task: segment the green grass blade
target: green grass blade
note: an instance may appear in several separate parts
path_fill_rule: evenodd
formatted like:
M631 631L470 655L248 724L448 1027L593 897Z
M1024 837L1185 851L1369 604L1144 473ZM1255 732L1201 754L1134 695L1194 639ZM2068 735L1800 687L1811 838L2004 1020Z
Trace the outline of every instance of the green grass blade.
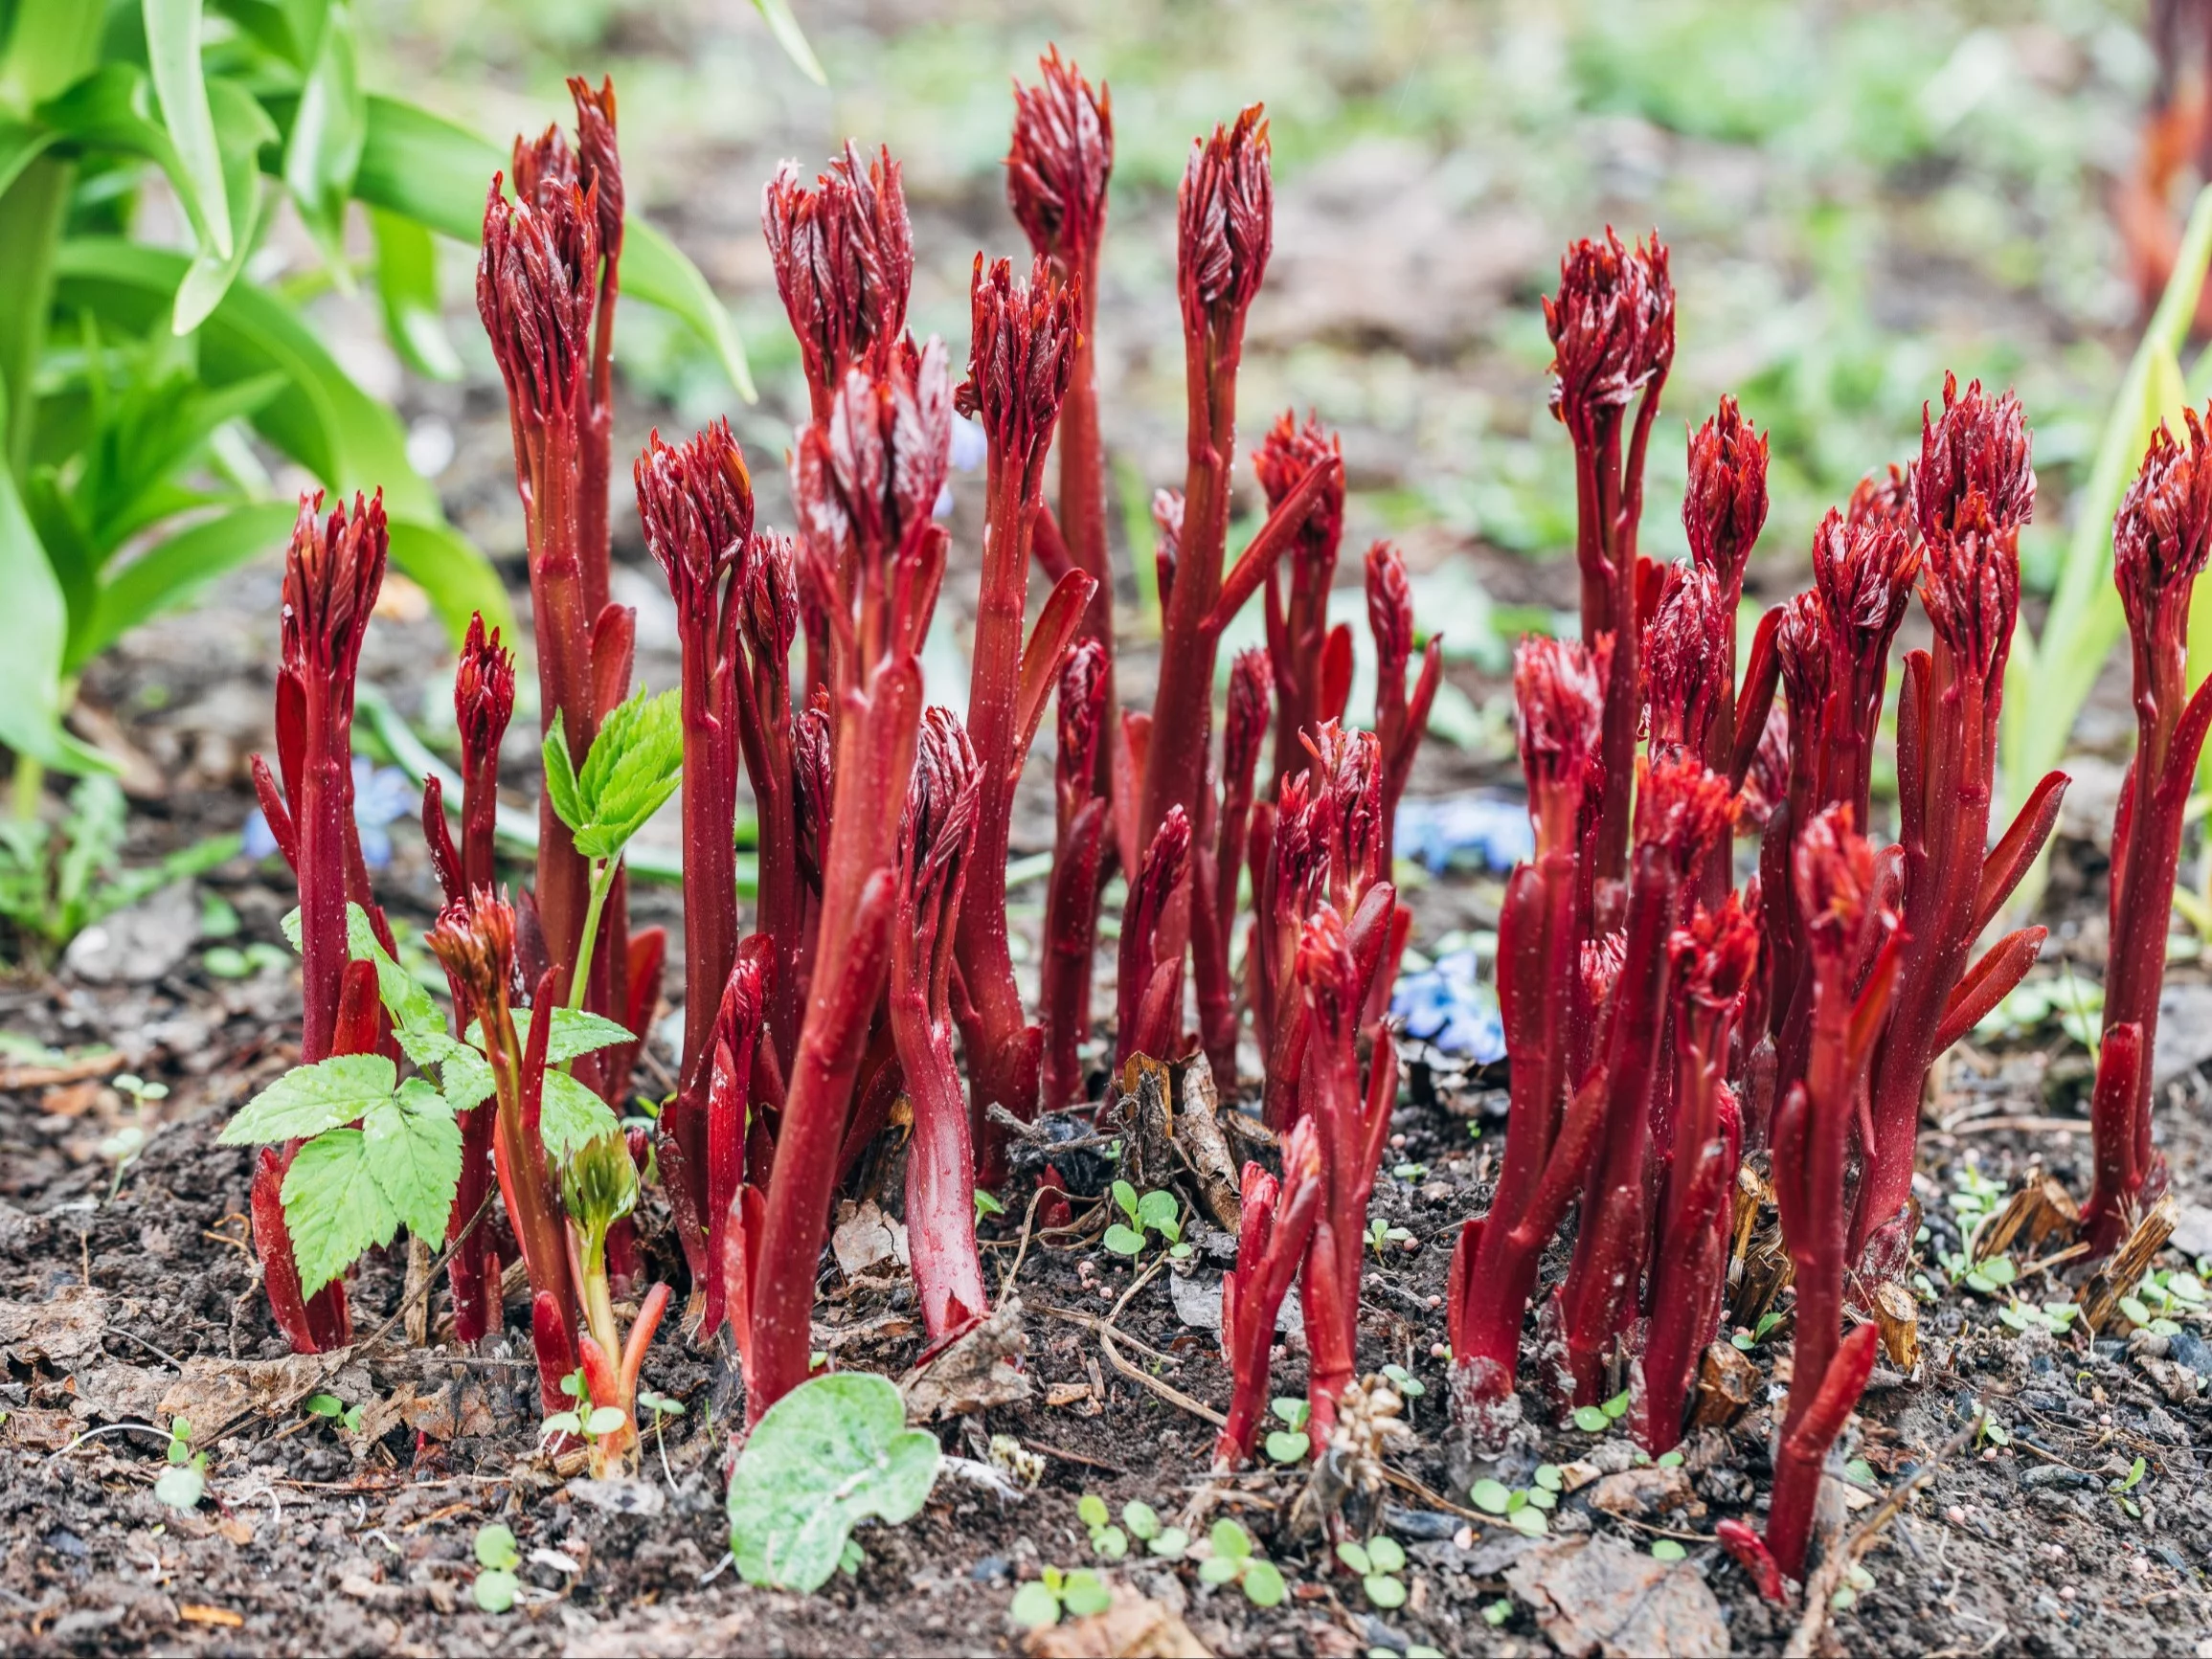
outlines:
M11 472L0 465L0 593L8 597L8 644L0 652L0 744L57 771L116 771L113 763L69 735L61 726L61 656L67 630L66 609L60 588L15 488Z
M201 62L201 0L142 0L149 63L159 106L181 163L181 184L204 243L220 259L229 260L236 245L225 188L224 168Z
M787 0L754 0L755 5L773 35L796 66L816 84L827 86L827 79Z
M420 223L373 207L369 211L376 256L376 283L390 343L411 369L428 378L449 382L460 380L463 370L459 354L444 327L438 296L435 243L431 232Z

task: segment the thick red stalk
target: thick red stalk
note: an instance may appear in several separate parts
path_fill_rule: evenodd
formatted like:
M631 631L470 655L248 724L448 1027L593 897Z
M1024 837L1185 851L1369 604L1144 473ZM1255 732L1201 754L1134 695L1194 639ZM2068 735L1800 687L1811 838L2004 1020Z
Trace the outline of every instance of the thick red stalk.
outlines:
M1411 596L1401 558L1392 544L1379 541L1369 549L1366 562L1367 615L1377 656L1377 691L1374 728L1380 743L1383 765L1380 868L1387 875L1394 871L1394 822L1442 676L1442 635L1431 634L1424 650L1421 670L1410 693L1406 684L1415 629ZM1370 1022L1386 1014L1406 937L1410 936L1411 914L1409 908L1394 925L1399 936L1385 967L1370 989L1366 1016Z
M1175 806L1149 843L1124 908L1117 975L1117 1071L1136 1053L1162 1060L1180 1057L1171 1051L1181 1043L1183 957L1163 951L1164 913L1174 893L1186 889L1192 838L1187 818Z
M935 1343L953 1335L988 1309L975 1234L975 1162L969 1133L969 1116L954 1058L950 989L953 961L952 919L959 914L982 794L981 764L958 720L942 708L931 708L925 719L898 839L898 894L889 984L890 1021L914 1114L906 1178L906 1216L913 1271L929 1338Z
M2187 706L2187 635L2192 591L2212 551L2212 449L2195 411L2187 411L2185 447L2161 423L2115 519L2114 574L2129 624L2138 746L2126 779L2115 833L2099 1097L2107 1092L2106 1070L2121 1076L2110 1037L2122 1026L2135 1026L2133 1077L2125 1111L2108 1110L2096 1124L2095 1185L2084 1219L2087 1236L2101 1253L2114 1249L2164 1180L2163 1159L2152 1144L2150 1055L2155 1051L2168 930L2185 812L2212 707L2203 688Z
M563 1213L538 1126L552 1020L546 1012L557 1004L558 970L549 969L537 984L527 1048L517 1038L508 991L514 966L515 918L508 904L487 890L478 889L460 905L448 906L424 939L464 998L456 1020L480 1023L494 1082L496 1170L514 1236L522 1253L533 1297L533 1329L540 1367L541 1401L549 1413L562 1408L561 1380L575 1370L578 1310Z
M1005 909L1005 877L1013 799L1031 734L1021 729L1021 677L1032 523L1042 499L1045 462L1067 385L1076 337L1072 298L1039 256L1027 285L1017 283L1006 259L987 266L978 255L971 282L972 346L969 375L955 396L960 412L979 417L986 437L986 517L967 714L967 737L977 759L974 853L957 917L957 952L963 986L977 1017L965 1035L979 1147L988 1180L1002 1179L1004 1132L983 1115L994 1103L1026 1121L1036 1114L1043 1031L1027 1021L1013 972ZM1056 666L1067 640L1050 643L1046 661ZM1090 583L1089 576L1072 572L1069 581Z
M1096 766L1110 701L1109 654L1095 639L1083 639L1065 653L1057 696L1057 742L1055 753L1056 837L1048 891L1040 981L1040 1014L1044 1031L1043 1105L1053 1110L1079 1096L1083 1083L1077 1045L1089 1035L1100 865L1109 832L1110 801L1096 792Z
M1791 1422L1785 1425L1775 1450L1773 1493L1764 1540L1769 1555L1785 1578L1802 1578L1820 1485L1829 1449L1846 1425L1869 1379L1879 1350L1879 1333L1873 1324L1858 1325L1839 1345L1832 1359L1819 1373L1817 1386L1808 1375L1802 1387L1793 1382ZM1801 1416L1795 1409L1798 1393L1815 1390Z
M295 873L300 905L303 965L303 1062L313 1064L336 1053L342 987L350 958L347 922L348 901L362 904L388 951L392 938L370 890L353 814L350 730L360 650L386 568L388 537L380 492L365 504L357 493L350 518L342 500L320 521L321 494L303 498L286 555L275 716L282 794L264 759L254 757L256 788L273 835ZM345 1344L350 1332L342 1282L335 1281L303 1305L282 1214L280 1184L299 1143L260 1158L255 1180L255 1240L279 1322L297 1352L311 1353Z
M1577 865L1591 801L1602 729L1605 667L1579 644L1530 637L1517 648L1515 678L1516 718L1535 832L1535 860L1517 867L1508 882L1499 925L1498 989L1508 1057L1510 1103L1502 1165L1488 1213L1465 1222L1453 1258L1447 1308L1454 1362L1451 1398L1456 1418L1474 1426L1512 1391L1523 1322L1534 1288L1539 1258L1574 1191L1564 1166L1546 1177L1564 1154L1579 1176L1579 1153L1562 1146L1569 1073L1559 1011L1573 1004L1579 980L1580 937L1577 916ZM1557 1194L1556 1208L1543 1214L1533 1207L1540 1189Z
M731 1304L749 1326L740 1343L751 1422L810 1374L810 1316L816 1269L859 1066L889 968L895 890L896 843L922 716L920 648L944 569L945 534L932 515L945 472L953 411L942 346L934 339L916 354L894 353L881 375L848 374L826 420L801 434L791 467L803 544L802 580L813 587L831 621L829 676L834 724L833 797L822 861L822 907L804 1022L790 1074L764 1202L744 1204L732 1252L741 1258Z
M1232 1471L1249 1460L1269 1407L1269 1361L1281 1304L1306 1253L1323 1193L1320 1144L1311 1119L1297 1124L1283 1142L1284 1175L1280 1182L1255 1163L1245 1163L1241 1182L1241 1224L1236 1267L1222 1277L1222 1350L1234 1378L1228 1418L1214 1446L1214 1468Z
M1737 684L1736 617L1742 601L1744 574L1768 511L1769 438L1745 420L1735 397L1724 393L1717 410L1689 438L1682 520L1695 566L1711 579L1727 622L1713 673L1722 689L1703 755L1708 770L1731 775L1738 724L1733 700ZM1708 866L1700 899L1709 908L1716 908L1732 874L1723 864Z
M1613 639L1602 758L1604 795L1589 868L1582 873L1586 887L1625 876L1642 679L1637 552L1645 451L1676 345L1674 304L1666 248L1656 236L1628 248L1609 227L1603 241L1577 240L1562 258L1560 292L1544 302L1547 331L1555 348L1551 408L1569 433L1575 452L1577 485L1577 558L1582 579L1581 619L1584 644L1594 649L1602 636Z
M1119 728L1113 684L1113 580L1106 524L1104 460L1099 425L1095 348L1099 265L1114 146L1110 92L1102 83L1095 90L1054 46L1040 62L1041 85L1014 88L1016 113L1006 165L1008 202L1036 254L1048 258L1074 303L1075 343L1058 428L1059 511L1052 534L1073 564L1096 582L1083 615L1081 637L1096 641L1105 655L1106 711L1102 729L1110 734ZM1111 743L1098 745L1094 756L1095 793L1111 800L1115 790Z
M1326 1444L1343 1392L1357 1376L1358 1306L1367 1205L1397 1094L1398 1067L1388 1028L1376 1032L1366 1089L1363 1095L1355 1042L1366 986L1342 917L1325 903L1303 927L1298 949L1297 980L1314 1035L1304 1053L1300 1122L1312 1124L1322 1171L1318 1219L1306 1251L1301 1308L1309 1351L1309 1431L1317 1446Z
M1641 1361L1636 1432L1646 1450L1658 1456L1677 1445L1698 1357L1716 1334L1727 1260L1728 1230L1742 1142L1740 1113L1727 1081L1730 1037L1756 967L1757 927L1739 896L1731 891L1717 911L1701 912L1670 940L1676 985L1674 1027L1678 1042L1673 1146L1659 1205L1650 1285L1648 1331Z
M753 791L757 830L756 930L772 944L776 965L767 1016L777 1074L787 1071L796 1049L817 910L818 880L810 882L802 863L799 836L800 773L790 665L791 648L799 629L801 599L795 542L786 535L756 531L745 560L745 601L740 630L747 661L734 681L741 750Z
M1214 838L1209 940L1226 955L1237 915L1240 877L1244 871L1260 745L1267 729L1271 670L1267 650L1257 647L1238 654L1232 664L1224 729L1220 810ZM1223 1087L1231 1087L1237 1076L1237 1011L1224 958L1219 976L1201 975L1199 983L1201 1031L1213 1075Z
M1977 381L1963 394L1947 375L1942 416L1924 415L1923 454L1912 482L1924 546L1920 592L1934 633L1933 649L1909 656L1898 724L1900 819L1904 861L1903 942L1893 1013L1874 1060L1870 1129L1852 1221L1851 1254L1863 1267L1887 1275L1902 1265L1921 1100L1945 1006L1967 965L1986 851L2003 675L2020 594L2017 538L2034 501L2028 434L2016 397L1986 399ZM1878 1260L1864 1260L1879 1232Z
M723 1272L736 1200L744 1179L751 1079L763 1030L768 996L777 970L774 942L756 933L741 944L718 1001L704 1105L702 1208L706 1235L703 1267L693 1267L704 1293L700 1331L709 1337L720 1329L728 1314L729 1289Z

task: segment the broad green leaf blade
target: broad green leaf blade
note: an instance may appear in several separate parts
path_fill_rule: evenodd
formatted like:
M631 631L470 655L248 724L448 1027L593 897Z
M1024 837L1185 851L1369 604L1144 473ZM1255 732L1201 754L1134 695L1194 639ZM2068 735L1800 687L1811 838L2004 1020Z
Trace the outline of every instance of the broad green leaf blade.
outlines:
M363 1131L341 1127L326 1132L300 1148L282 1183L281 1195L304 1294L310 1297L342 1273L369 1248L388 1244L396 1234L401 1219L372 1175Z
M354 186L356 197L372 206L413 220L473 247L480 243L487 191L493 174L509 166L508 152L465 128L403 101L372 95L367 101L367 133ZM621 285L625 296L660 306L683 320L711 347L740 396L750 403L756 396L741 344L727 311L695 265L651 225L633 213L625 217Z
M66 603L54 571L17 494L11 472L0 463L0 594L7 597L6 643L0 645L0 743L49 767L65 772L114 772L115 763L70 736L62 728L61 664L68 625Z
M472 1110L490 1099L495 1091L495 1079L487 1063L471 1049L456 1043L440 1062L440 1092L454 1111L459 1112Z
M220 148L229 218L234 232L234 245L226 256L203 245L179 286L172 311L171 331L180 337L194 331L229 290L255 246L260 229L264 197L259 163L260 148L277 138L276 128L250 94L229 79L217 79L208 86Z
M353 959L371 961L375 967L380 999L401 1031L445 1035L445 1021L430 993L394 960L379 943L365 908L355 902L347 905L349 956Z
M546 793L556 818L573 832L584 826L588 819L585 806L579 796L578 779L566 740L563 711L557 709L541 746Z
M34 123L0 119L0 194L4 194L23 169L60 136L50 127Z
M545 1075L540 1113L540 1135L549 1158L561 1161L589 1142L621 1130L617 1116L598 1096L570 1074L549 1067Z
M884 1378L856 1371L814 1378L779 1400L755 1428L733 1472L728 1494L732 1552L747 1582L811 1593L834 1573L852 1526L871 1516L896 1526L921 1511L941 1465L941 1451L933 1434L905 1428L904 1404L897 1389Z
M625 215L621 279L624 295L658 305L687 323L713 351L739 396L748 404L757 400L744 347L729 313L695 264L653 226L634 215Z
M437 1090L420 1079L410 1079L394 1097L371 1110L363 1122L364 1148L371 1173L388 1202L410 1232L435 1247L443 1241L461 1172L462 1137L454 1113Z
M344 219L366 135L366 104L358 71L354 27L350 7L342 4L327 11L316 57L301 93L283 158L283 178L304 221L314 235L331 267L343 280L350 269L343 249Z
M636 1036L612 1020L585 1010L555 1007L553 1014L553 1022L548 1041L549 1065L558 1065L599 1049L634 1041ZM511 1011L519 1044L527 1047L533 1011L525 1007ZM472 1020L465 1034L467 1042L480 1051L484 1046L482 1022Z
M204 244L219 260L229 260L236 247L225 186L223 158L217 139L201 60L201 0L142 0L149 64L163 120L180 161L183 192Z
M333 1128L351 1123L392 1097L397 1083L396 1067L389 1058L376 1054L336 1056L289 1071L241 1108L217 1138L224 1145L270 1144L316 1135Z
M254 558L282 551L287 542L297 510L286 504L269 503L241 506L181 530L121 568L97 593L89 627L72 642L68 666L73 671L107 649L130 630L161 614L189 607L210 582Z
M754 0L756 8L768 26L772 34L798 68L818 85L827 86L826 78L787 0Z
M377 208L369 211L376 256L376 281L389 340L410 368L427 378L454 382L462 378L463 363L444 327L438 298L435 244L431 233L421 224Z

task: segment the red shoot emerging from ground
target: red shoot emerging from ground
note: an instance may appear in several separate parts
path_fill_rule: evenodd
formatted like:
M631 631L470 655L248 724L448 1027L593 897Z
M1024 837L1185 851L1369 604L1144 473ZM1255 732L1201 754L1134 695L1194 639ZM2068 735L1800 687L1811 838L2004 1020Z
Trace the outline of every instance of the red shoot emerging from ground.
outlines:
M1056 840L1048 892L1039 1001L1044 1031L1043 1103L1050 1110L1079 1096L1083 1083L1077 1046L1089 1033L1100 864L1109 834L1110 801L1096 791L1095 758L1102 743L1109 702L1109 653L1099 642L1086 638L1069 648L1061 669L1057 698L1057 743L1055 756Z
M286 557L282 614L282 662L277 684L276 734L282 787L260 755L252 762L256 788L274 839L295 873L300 902L300 942L304 963L302 1060L306 1063L375 1047L381 1035L381 1014L360 1020L341 1020L341 1001L350 960L347 904L362 905L387 952L395 948L371 891L354 818L350 732L360 649L387 566L388 537L380 493L365 504L357 493L350 517L342 502L319 520L322 497L303 498ZM335 1281L304 1302L281 1203L282 1182L299 1143L260 1152L251 1194L255 1240L277 1321L297 1352L311 1353L345 1345L350 1330L342 1282Z
M1229 1417L1215 1444L1215 1468L1230 1471L1249 1460L1269 1405L1269 1360L1282 1302L1306 1254L1323 1192L1320 1149L1313 1120L1299 1121L1283 1142L1284 1174L1280 1181L1254 1163L1245 1163L1241 1180L1241 1224L1236 1267L1222 1277L1222 1348L1234 1379Z
M2094 1099L2095 1186L2084 1219L2087 1235L2100 1253L2112 1250L2165 1184L2164 1162L2152 1143L2150 1059L2155 1048L2159 998L2184 814L2212 711L2212 695L2187 696L2187 635L2192 592L2212 549L2212 449L2195 411L2189 411L2183 445L2161 424L2115 519L2114 572L2130 630L2138 744L2118 805L2113 844L2110 943L2100 1069ZM2114 1042L2115 1034L2133 1026L2133 1039Z
M1269 572L1265 592L1267 653L1274 671L1275 720L1271 797L1290 774L1305 767L1301 736L1325 720L1343 720L1350 684L1352 638L1347 627L1329 628L1326 612L1343 532L1344 503L1340 440L1312 415L1300 429L1292 411L1280 415L1253 458L1254 472L1273 510L1316 468L1330 468L1331 475L1295 532L1287 557L1287 582L1281 565Z

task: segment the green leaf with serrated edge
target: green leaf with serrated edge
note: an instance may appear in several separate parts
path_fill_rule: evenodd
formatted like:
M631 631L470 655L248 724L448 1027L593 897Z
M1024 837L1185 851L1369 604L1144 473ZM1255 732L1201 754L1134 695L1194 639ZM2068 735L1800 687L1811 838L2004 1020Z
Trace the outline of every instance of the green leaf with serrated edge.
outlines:
M372 1175L409 1231L434 1247L443 1242L461 1173L463 1137L451 1110L436 1089L419 1078L410 1078L391 1100L370 1110L362 1124Z
M548 1064L556 1065L596 1050L636 1040L634 1035L617 1022L588 1011L555 1007L553 1017L553 1023L548 1039ZM527 1047L533 1010L525 1008L511 1011L519 1045ZM484 1046L481 1021L471 1020L465 1036L469 1045L481 1051Z
M596 1093L569 1074L549 1068L545 1074L540 1115L540 1135L549 1157L561 1161L588 1142L620 1131L619 1118Z
M180 162L180 184L202 243L219 258L229 259L235 244L223 176L223 158L217 139L201 56L202 5L199 0L142 0L147 58L162 118Z
M372 208L369 213L375 253L375 280L389 342L411 369L430 379L457 382L463 375L463 363L444 326L439 300L436 247L431 233L418 222Z
M350 901L347 908L349 956L355 960L368 960L375 965L380 999L396 1024L410 1031L445 1033L445 1021L430 993L384 951L364 908Z
M372 1172L362 1131L341 1128L327 1131L300 1147L283 1180L281 1194L304 1296L311 1297L341 1274L369 1248L390 1244L401 1222Z
M337 1056L290 1070L242 1107L218 1136L222 1145L268 1144L315 1135L358 1119L375 1106L389 1102L397 1085L396 1067L391 1060L379 1054Z
M472 1049L458 1045L440 1063L440 1092L451 1109L457 1113L472 1110L492 1097L496 1088L496 1080L488 1064Z
M942 1454L933 1434L906 1428L903 1400L890 1380L868 1373L836 1373L812 1379L780 1399L755 1427L733 1470L728 1496L732 1551L740 1573L749 1583L811 1592L831 1576L852 1526L870 1516L895 1526L918 1513L937 1479Z
M556 818L574 833L587 822L586 811L578 791L578 780L565 732L565 711L557 709L541 746L546 793Z

